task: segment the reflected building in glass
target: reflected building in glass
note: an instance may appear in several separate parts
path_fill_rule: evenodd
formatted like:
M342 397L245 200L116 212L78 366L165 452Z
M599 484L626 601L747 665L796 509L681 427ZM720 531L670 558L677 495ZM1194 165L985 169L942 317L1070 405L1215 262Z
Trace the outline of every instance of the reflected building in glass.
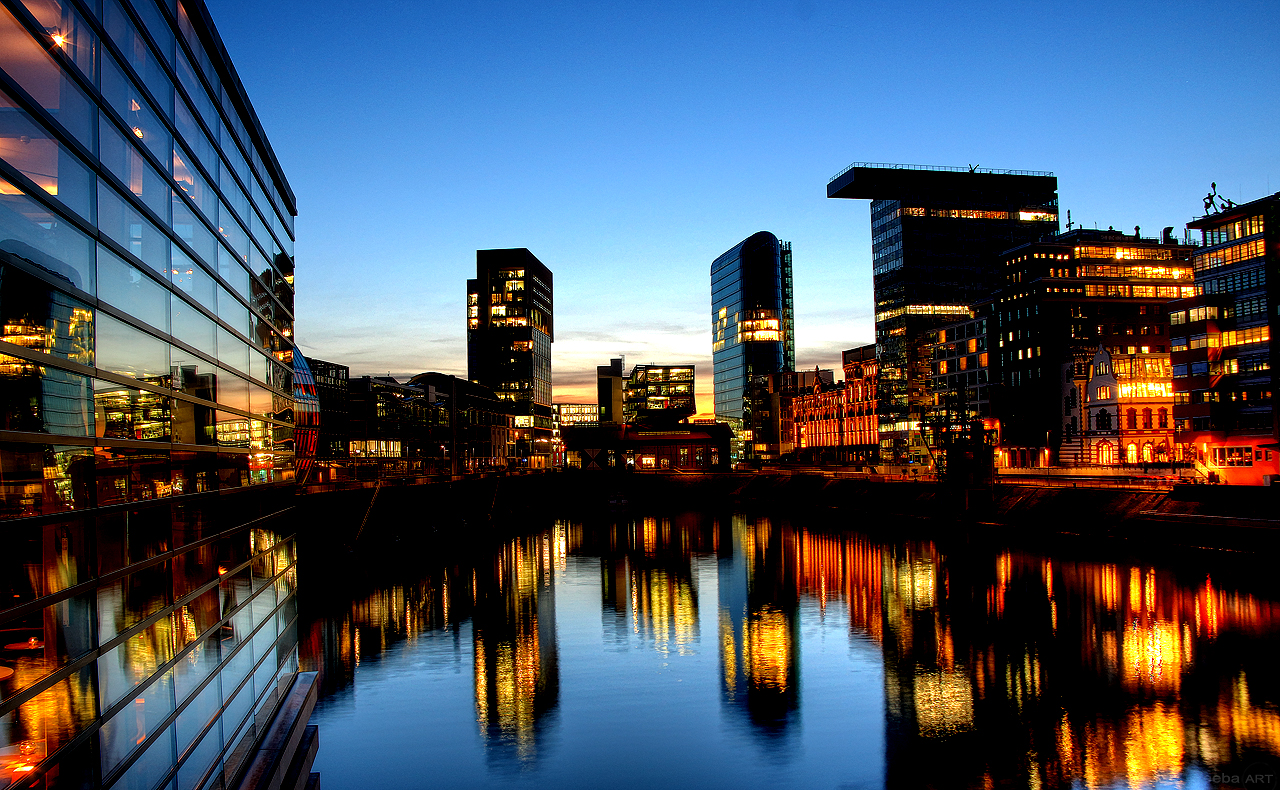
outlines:
M716 420L730 424L734 429L733 458L735 462L750 451L751 405L749 395L750 384L757 376L795 370L793 319L792 257L790 242L779 241L772 233L761 231L749 237L718 257L711 265L711 293L714 411Z
M6 519L0 579L0 786L220 786L240 768L236 745L257 735L254 714L275 703L277 679L296 670L293 542L275 516L286 509L294 478L293 268L295 199L203 2L29 0L0 5L0 472L0 518Z
M510 404L515 420L515 457L508 462L528 468L549 468L551 464L553 420L552 409L551 344L554 340L552 272L526 248L477 250L477 277L468 281L468 379L492 389L500 399Z

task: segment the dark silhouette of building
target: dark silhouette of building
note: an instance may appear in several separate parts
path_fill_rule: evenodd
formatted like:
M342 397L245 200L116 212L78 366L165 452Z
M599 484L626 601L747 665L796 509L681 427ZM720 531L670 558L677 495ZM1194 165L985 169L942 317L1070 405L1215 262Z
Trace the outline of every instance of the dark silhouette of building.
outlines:
M675 425L646 427L615 423L605 423L594 425L561 425L561 436L566 448L566 465L581 469L728 471L732 428L722 423L688 423Z
M498 397L513 404L516 434L513 463L530 468L547 468L551 463L553 422L552 414L551 347L553 340L553 284L551 271L526 248L477 250L477 277L468 281L468 378L493 390Z
M730 424L737 433L733 449L734 461L750 452L750 415L749 389L755 376L794 370L795 360L793 327L792 262L790 242L780 242L772 233L761 231L747 238L717 258L711 265L714 412L716 419Z
M828 198L870 199L882 458L885 463L926 463L930 454L919 429L931 398L929 333L939 326L972 317L970 308L1002 284L998 253L1058 230L1057 182L1052 173L887 164L855 163L831 179L827 187Z
M1204 245L1191 256L1195 282L1203 294L1168 305L1172 339L1175 436L1180 457L1195 461L1202 474L1234 484L1264 484L1274 480L1280 471L1276 455L1280 438L1273 404L1279 360L1273 340L1280 317L1276 266L1280 259L1280 197L1279 193L1244 204L1218 207L1216 200L1206 199L1208 215L1187 224L1188 229L1201 231Z
M499 399L491 389L459 377L435 372L426 372L413 377L409 383L423 391L430 402L442 404L447 413L447 424L433 432L432 442L446 446L453 474L460 474L507 466L509 454L514 444L514 420L511 402Z
M316 453L316 461L347 459L349 438L348 419L348 395L350 372L348 367L316 358L307 357L307 362L311 370L319 400L321 418Z
M597 391L598 421L602 423L620 423L625 421L624 402L624 381L623 368L624 360L620 358L612 358L609 365L597 366Z

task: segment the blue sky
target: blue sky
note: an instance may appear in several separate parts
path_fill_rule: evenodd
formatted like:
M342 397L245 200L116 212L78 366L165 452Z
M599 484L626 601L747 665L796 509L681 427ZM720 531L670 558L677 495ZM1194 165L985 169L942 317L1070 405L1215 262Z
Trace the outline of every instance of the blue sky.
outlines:
M806 0L720 4L435 3L397 1L379 3L206 1L298 198L297 338L305 353L349 365L354 374L408 375L430 369L465 375L465 288L477 248L527 247L555 272L555 400L594 400L594 367L623 352L629 362L695 362L701 408L710 410L709 265L717 255L759 229L793 242L798 365L839 368L839 350L873 340L868 203L825 199L825 182L854 160L1054 171L1062 209L1079 222L1156 233L1194 218L1211 181L1227 196L1241 202L1280 190L1280 3L1258 0L1229 3L831 3Z

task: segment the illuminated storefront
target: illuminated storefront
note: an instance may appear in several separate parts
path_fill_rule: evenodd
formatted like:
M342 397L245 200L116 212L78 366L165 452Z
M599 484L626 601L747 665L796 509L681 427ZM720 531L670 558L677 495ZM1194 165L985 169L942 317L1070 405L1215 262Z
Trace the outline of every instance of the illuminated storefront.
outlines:
M7 635L0 657L0 693L0 786L219 786L241 766L235 747L254 732L254 714L272 701L278 679L296 671L294 544L277 516L290 505L294 477L293 266L295 198L201 0L108 0L98 5L55 0L0 5L0 280L0 517L5 519L0 627Z

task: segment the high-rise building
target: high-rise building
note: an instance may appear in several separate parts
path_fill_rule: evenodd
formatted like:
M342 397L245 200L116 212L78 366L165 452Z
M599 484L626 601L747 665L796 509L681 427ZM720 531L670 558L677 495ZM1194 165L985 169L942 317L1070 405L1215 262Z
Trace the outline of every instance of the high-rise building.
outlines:
M734 444L734 461L749 450L750 403L748 391L755 376L794 370L795 358L793 327L792 262L790 242L781 242L772 233L761 231L747 238L717 258L711 266L714 412L717 420L729 423L738 434Z
M827 187L828 198L870 199L877 355L879 368L881 459L884 463L926 463L929 456L919 425L931 397L930 331L942 325L971 318L971 307L1003 283L998 253L1058 230L1057 183L1053 173L889 164L855 163L831 179Z
M0 630L22 650L6 650L0 715L0 785L48 787L212 787L234 782L298 667L293 530L295 378L293 315L295 198L202 0L109 0L103 3L13 2L0 5L0 355L0 517L5 519L0 565Z
M547 468L551 461L553 429L551 363L551 344L553 340L553 273L526 248L477 250L477 278L468 281L468 379L493 389L498 397L510 403L515 420L515 456L508 462L530 468Z
M1279 193L1241 205L1208 206L1212 212L1186 226L1201 231L1204 245L1191 256L1195 280L1203 294L1169 305L1174 397L1175 439L1180 457L1197 462L1197 470L1233 484L1263 484L1280 474L1274 396L1280 361L1272 341L1280 315L1280 285L1277 281L1277 265L1280 261L1280 199Z
M671 366L646 364L633 366L624 385L624 421L629 424L676 423L696 413L696 405L694 389L695 367L691 364Z

